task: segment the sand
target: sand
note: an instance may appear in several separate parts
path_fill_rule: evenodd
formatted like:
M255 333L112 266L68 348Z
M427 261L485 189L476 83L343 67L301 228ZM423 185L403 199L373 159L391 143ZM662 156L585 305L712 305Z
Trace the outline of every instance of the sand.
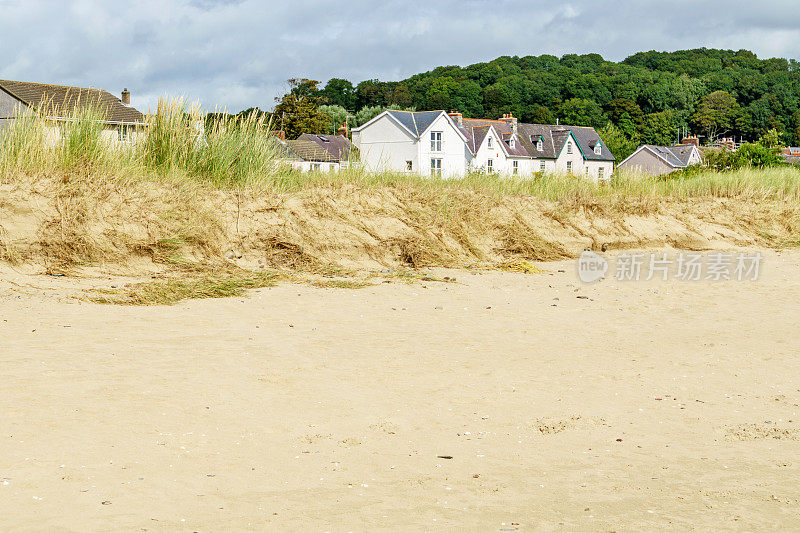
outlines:
M515 531L752 530L796 527L800 520L800 358L800 252L766 252L763 274L758 282L620 282L610 279L588 286L577 280L574 262L546 263L542 274L448 272L458 283L383 284L360 290L323 289L289 284L251 292L247 298L187 301L171 307L122 307L95 305L69 298L76 280L23 275L5 267L0 273L0 530L97 531L341 531L422 530ZM110 286L115 279L97 279L92 284Z

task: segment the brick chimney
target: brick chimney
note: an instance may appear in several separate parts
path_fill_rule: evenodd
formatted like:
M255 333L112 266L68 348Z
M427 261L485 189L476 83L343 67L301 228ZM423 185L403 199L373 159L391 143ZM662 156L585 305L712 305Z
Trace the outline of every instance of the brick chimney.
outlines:
M699 138L696 136L688 136L684 138L683 138L681 142L681 144L688 145L693 145L697 147L699 147Z
M460 112L452 111L448 114L455 122L456 122L458 126L462 126L463 124L463 116Z
M517 134L517 129L518 119L510 113L502 115L504 116L498 120L508 123L510 126L512 133Z
M121 94L121 102L125 105L130 105L130 93L128 89L124 88Z
M338 132L339 135L346 138L348 137L348 128L346 122L339 127Z

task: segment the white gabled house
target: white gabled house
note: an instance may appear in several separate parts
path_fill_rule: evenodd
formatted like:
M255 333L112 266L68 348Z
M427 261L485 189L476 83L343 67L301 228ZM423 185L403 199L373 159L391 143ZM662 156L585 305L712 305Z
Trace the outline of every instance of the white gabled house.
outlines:
M376 172L391 171L416 173L427 176L438 175L449 177L465 175L468 156L467 139L450 116L445 111L421 112L414 112L387 110L363 125L352 130L353 144L358 148L362 163L369 169Z
M443 111L411 112L388 110L353 131L353 144L360 150L361 160L369 170L378 171L410 172L428 176L458 177L474 170L505 175L527 175L556 172L589 177L594 180L609 179L614 169L614 157L593 128L572 126L523 124L509 114L498 120L468 119L457 113L447 113Z

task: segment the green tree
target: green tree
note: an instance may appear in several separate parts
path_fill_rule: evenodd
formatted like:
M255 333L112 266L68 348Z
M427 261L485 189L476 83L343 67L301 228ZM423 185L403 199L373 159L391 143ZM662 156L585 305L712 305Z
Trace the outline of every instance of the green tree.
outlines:
M692 119L695 125L708 136L709 140L715 139L719 136L727 134L732 132L741 118L742 114L741 108L735 98L729 93L725 91L716 91L704 97Z
M617 162L621 162L629 156L639 147L640 143L639 139L635 137L631 138L609 121L606 125L598 130L600 137L605 144L616 158Z
M346 109L354 109L356 105L356 94L355 89L351 82L347 80L338 78L333 78L329 80L324 89L318 93L324 103L335 106L340 106Z
M283 130L289 139L297 138L301 133L325 133L330 127L330 117L319 110L319 99L316 88L318 81L303 79L291 79L287 81L291 89L280 99L276 98L277 104L273 113L273 127Z
M565 124L580 126L602 127L606 123L607 119L604 115L601 107L596 103L589 100L578 98L573 98L564 102L561 107L559 113L560 117Z

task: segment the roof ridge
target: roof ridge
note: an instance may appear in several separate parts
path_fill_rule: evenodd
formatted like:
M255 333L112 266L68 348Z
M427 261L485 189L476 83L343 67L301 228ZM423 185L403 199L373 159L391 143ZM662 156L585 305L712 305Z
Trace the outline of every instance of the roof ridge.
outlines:
M93 87L84 87L69 85L51 84L47 83L24 81L14 80L0 79L0 84L4 82L37 85L45 87L62 88L70 89L91 90L103 91L104 90L99 88Z

